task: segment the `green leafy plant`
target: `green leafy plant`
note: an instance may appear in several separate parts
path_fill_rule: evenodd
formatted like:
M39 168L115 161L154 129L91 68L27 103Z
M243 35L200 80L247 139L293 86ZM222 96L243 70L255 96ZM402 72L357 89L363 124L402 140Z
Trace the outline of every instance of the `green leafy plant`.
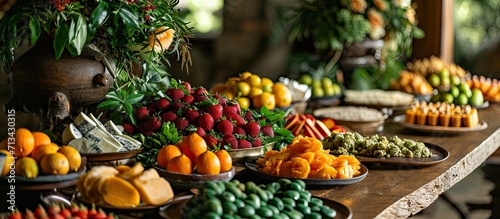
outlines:
M94 44L106 55L114 59L119 69L123 69L131 75L134 63L140 66L145 64L154 69L164 63L168 63L167 56L173 54L182 61L183 66L188 66L191 62L189 51L189 39L192 35L191 30L178 16L178 11L174 8L180 0L73 0L51 1L22 0L13 4L11 9L6 12L4 18L0 17L0 59L3 66L8 68L13 62L13 49L25 42L35 43L41 36L46 35L52 38L55 58L59 58L63 52L67 51L74 56L80 55L84 46Z

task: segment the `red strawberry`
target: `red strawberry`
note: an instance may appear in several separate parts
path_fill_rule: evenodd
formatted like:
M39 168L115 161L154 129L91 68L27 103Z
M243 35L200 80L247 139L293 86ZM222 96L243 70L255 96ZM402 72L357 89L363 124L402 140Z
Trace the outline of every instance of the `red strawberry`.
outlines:
M171 111L168 111L161 114L161 116L162 120L166 122L172 122L176 120L178 116L177 116L175 112Z
M79 206L77 204L73 203L72 204L70 210L73 215L74 215L78 212L80 211Z
M244 139L239 139L238 142L238 148L240 149L251 148L252 146L252 145L248 140Z
M142 125L143 130L148 131L158 131L161 127L161 123L160 119L156 116L152 116L154 117L151 117L143 123L143 127Z
M146 121L144 120L148 119L149 115L149 110L145 107L141 107L137 109L135 113L135 116L138 121Z
M175 123L176 128L181 131L185 130L189 125L189 121L183 117L180 117L176 119L174 123Z
M185 96L184 91L182 89L178 88L168 88L166 92L167 96L170 97L171 100L175 102L179 100Z
M203 137L205 141L210 149L215 149L215 145L216 146L218 145L218 141L212 134L208 134Z
M155 101L155 105L158 110L162 111L168 109L168 108L170 105L170 101L164 98L162 98Z
M227 98L224 97L219 95L220 94L213 94L213 97L217 100L220 105L225 106L227 103Z
M153 136L154 132L152 131L142 131L141 133L145 136Z
M182 99L181 97L181 102L183 102L187 105L193 105L195 100L195 98L191 95L188 95L184 96Z
M227 104L228 105L232 106L236 108L236 113L239 114L241 113L241 109L239 103L234 99L230 100L229 100Z
M180 85L182 85L186 91L190 94L193 92L192 88L189 82L185 81L181 82Z
M23 217L25 219L35 219L35 215L34 214L30 209L26 209L26 211Z
M200 113L196 110L191 108L189 109L187 109L185 115L186 119L188 120L190 124L196 125L197 123L198 118L200 117Z
M149 114L150 116L154 114L155 112L156 114L157 108L156 110L156 105L153 103L152 103L148 105L147 109L149 110Z
M11 213L8 217L8 219L20 219L24 218L21 216L23 216L21 212L20 211L16 209L16 210Z
M101 210L99 210L93 217L93 219L106 219L107 217L106 213L105 213Z
M244 126L246 123L244 119L238 114L234 113L228 113L230 114L226 114L226 119L228 119L234 121L235 121L235 125L238 127Z
M227 106L223 106L223 113L226 115L231 113L234 114L238 114L237 108L236 105L225 105Z
M199 136L204 137L206 134L205 130L202 128L201 127L197 127L196 130L196 132Z
M222 118L223 112L223 106L218 104L214 104L207 107L206 108L207 112L212 115L213 119L216 121L217 121Z
M262 146L262 141L261 139L257 137L258 138L255 138L252 142L252 146L254 147L258 147Z
M253 115L251 110L247 110L249 111L246 111L244 116L246 120L250 122L250 121L254 121Z
M262 127L261 126L261 130L264 135L265 136L274 137L274 133L273 129L271 125L266 125Z
M202 115L201 115L198 121L198 126L204 129L208 132L212 130L214 126L214 120L212 116L210 114L206 113Z
M223 134L232 134L234 130L234 126L232 122L229 120L222 120L218 122L217 127L217 131Z
M231 134L226 134L223 136L222 145L227 146L231 146L232 149L238 149L238 140Z
M93 219L97 213L97 209L96 211L94 204L92 207L92 209L88 210L88 217Z
M244 128L240 127L235 127L233 132L234 134L243 135L243 136L247 135L246 130L245 132Z
M248 123L244 125L245 130L249 136L253 137L257 137L260 132L260 126L257 122L253 121Z
M171 105L171 109L174 111L176 111L184 107L186 105L182 102L175 102Z
M125 132L129 134L133 134L137 133L137 129L136 128L133 124L125 122L121 125L123 126Z
M197 88L193 93L193 96L197 97L196 96L208 95L208 94L207 90L203 87L201 87Z
M64 209L62 209L60 213L60 215L64 217L65 218L71 218L72 214L70 210L66 208Z

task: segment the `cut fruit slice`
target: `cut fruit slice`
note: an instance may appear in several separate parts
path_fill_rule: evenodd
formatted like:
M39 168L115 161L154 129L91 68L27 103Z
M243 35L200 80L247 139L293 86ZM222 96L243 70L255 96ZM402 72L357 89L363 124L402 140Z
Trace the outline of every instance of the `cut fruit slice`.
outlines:
M326 138L327 137L331 135L331 132L324 123L319 120L316 120L316 126L315 126L318 131L319 131L322 136Z
M331 129L336 126L336 125L335 121L331 118L324 118L320 120L329 130L333 130Z

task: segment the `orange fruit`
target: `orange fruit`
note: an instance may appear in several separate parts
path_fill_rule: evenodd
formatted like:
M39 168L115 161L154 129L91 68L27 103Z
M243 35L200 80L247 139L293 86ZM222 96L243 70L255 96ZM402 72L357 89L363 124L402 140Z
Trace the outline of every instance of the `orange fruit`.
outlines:
M198 173L203 174L219 174L221 171L221 164L218 157L213 152L209 151L206 151L200 155L196 157L196 169Z
M33 151L35 143L34 138L30 130L29 130L25 128L18 128L17 130L16 128L15 139L15 146L14 144L15 150L15 156L19 158L29 156L32 151Z
M38 176L39 172L39 168L36 162L33 158L29 157L24 157L17 160L15 166L15 171L17 176L22 176L28 178L35 178Z
M67 158L61 153L56 152L51 154L45 155L42 159L40 164L43 174L62 175L67 174L69 171L69 162Z
M290 106L292 102L292 93L288 87L285 84L278 82L274 84L274 85L272 88L272 93L274 94L276 107L277 107L281 108Z
M175 145L166 145L160 149L157 155L157 160L158 166L166 169L167 163L172 159L175 157L182 155L182 153L180 149Z
M254 75L250 72L247 71L240 74L240 79L243 80L247 80L250 76Z
M30 156L38 163L40 163L42 159L45 155L54 153L58 152L59 148L58 146L52 143L48 143L50 144L41 145L37 147L35 147Z
M250 86L260 87L261 85L261 80L260 76L259 76L255 74L252 75L246 80Z
M5 176L9 174L11 165L10 167L9 163L10 164L11 164L15 162L15 159L10 152L4 149L0 149L0 153L2 153L6 155L6 159L3 167L3 171L1 172L1 176Z
M252 99L257 96L263 93L263 90L259 87L251 87L248 97Z
M196 133L192 133L187 136L181 141L176 145L180 148L180 149L192 162L192 163L196 165L195 161L197 156L198 156L206 151L207 151L207 145L204 139Z
M276 105L275 98L274 94L267 92L263 92L263 93L252 98L252 103L254 108L259 109L265 106L270 110L274 109Z
M251 87L247 82L241 81L236 84L236 89L238 96L247 96L250 92Z
M183 154L172 159L167 163L167 168L166 166L167 171L179 173L184 174L192 174L193 168L192 162L187 156Z
M220 162L220 172L226 172L231 170L232 168L232 159L229 153L225 150L219 150L215 152L215 154L218 158Z
M77 172L81 165L82 161L81 155L80 154L77 149L74 148L70 146L62 146L57 152L62 154L68 159L69 165L69 172Z
M51 141L50 137L46 134L42 132L36 131L34 132L32 132L32 133L34 140L34 146L36 147L42 145L50 144L51 142Z

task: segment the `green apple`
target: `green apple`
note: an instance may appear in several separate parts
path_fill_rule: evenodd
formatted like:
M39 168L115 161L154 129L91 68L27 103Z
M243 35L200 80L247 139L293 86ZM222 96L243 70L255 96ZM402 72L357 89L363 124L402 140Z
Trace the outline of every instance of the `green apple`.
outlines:
M305 75L301 75L298 80L299 83L302 84L311 85L313 80L311 76L304 74Z
M333 83L332 79L331 79L327 77L323 77L322 80L322 85L324 88L327 87L331 86Z
M441 80L439 76L436 74L430 74L428 78L428 82L430 83L432 87L437 87L441 84Z
M446 86L450 85L451 84L451 80L449 76L443 76L439 79L441 79L441 85Z
M464 82L461 82L458 86L459 89L461 93L464 93L467 97L471 97L472 95L471 89L470 88L468 84Z
M451 82L451 84L457 86L461 83L461 78L457 75L452 75L450 76Z
M483 105L484 101L483 93L482 93L480 89L476 88L472 89L472 94L470 98L469 99L469 104L472 106L479 106Z
M459 88L455 86L452 86L449 91L449 93L451 93L455 99L456 98L459 96L460 92Z
M450 73L449 73L448 69L444 68L440 71L439 75L441 78L450 77Z
M335 87L334 89L333 85L329 85L331 86L323 86L324 94L324 96L334 96L335 94Z
M314 88L315 87L322 87L322 81L317 79L313 79L311 84L310 86Z
M334 88L335 92L334 91L335 95L339 95L342 94L342 89L340 85L336 83L335 83L331 86Z
M325 95L324 92L323 88L320 86L315 86L317 87L312 87L312 96L315 97L320 98L318 97L323 97Z
M453 95L449 93L443 93L441 96L441 101L451 103L453 103L454 99Z

